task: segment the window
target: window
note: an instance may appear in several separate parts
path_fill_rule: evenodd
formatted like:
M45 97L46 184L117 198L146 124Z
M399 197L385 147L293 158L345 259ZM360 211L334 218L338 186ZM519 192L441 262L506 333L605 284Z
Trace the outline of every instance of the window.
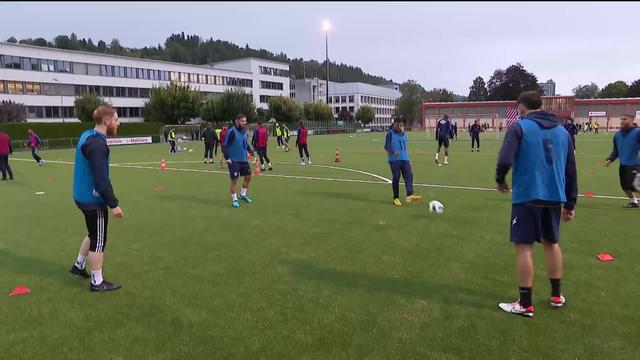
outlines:
M140 108L134 107L130 108L129 109L129 116L132 117L140 117Z
M85 63L73 63L73 73L76 74L83 75L87 75L87 64Z
M223 85L224 81L223 83L223 77L221 76L215 76L215 84L218 85Z
M140 97L139 96L139 93L138 88L127 88L127 97L136 98Z
M354 97L355 96L351 95L349 97L349 103L353 103L354 101Z
M4 57L5 61L5 68L21 69L21 67L20 58L16 56L6 56Z
M264 95L260 95L260 103L267 103L269 99L270 98L272 97L270 96Z
M290 92L290 98L295 98L296 97L295 94L296 96L295 92Z
M42 95L59 95L59 86L56 84L49 84L43 83L41 86L41 91Z
M4 81L1 81L0 79L0 93L4 93L5 91Z
M75 86L70 84L61 84L60 86L59 84L60 90L60 94L64 96L74 96L75 92Z
M64 72L64 63L63 61L55 60L54 65L55 63L55 72Z
M85 85L75 85L75 96L81 96L87 93L87 86Z
M126 70L126 77L129 78L134 78L134 69L133 69L129 67L127 67Z
M62 113L65 118L70 118L75 117L75 114L74 107L62 107Z
M105 65L100 65L100 75L103 76L107 76L107 66Z
M47 106L45 106L44 109L44 117L49 118L59 118L60 116L60 111L59 107Z
M102 89L102 96L107 97L112 97L114 96L114 92L113 87L109 86L103 86Z
M341 96L341 103L346 103L347 101L347 97L345 96Z
M273 82L264 81L260 81L260 86L263 90L264 89L283 90L283 83Z
M114 68L116 67L112 66L107 66L106 68L107 72L107 76L109 77L113 77L114 75L115 70Z
M41 93L40 84L38 83L29 83L29 82L25 84L25 93L28 94L34 95L38 95Z
M179 73L177 72L173 72L173 70L170 74L170 80L173 81L179 81Z
M339 96L335 96L333 102L333 103L337 103L336 104L340 102L339 98L340 100Z
M352 113L354 112L354 106L350 106L348 109L349 112Z
M188 82L188 79L189 77L187 73L180 73L180 82Z
M333 97L329 97L328 99L328 103L331 104L333 103Z
M31 70L31 65L30 58L23 58L25 57L21 58L22 61L21 68L25 70Z
M101 87L99 86L95 86L89 85L88 88L88 93L94 94L96 95L100 95L101 93Z
M150 89L146 88L140 88L139 91L139 97L142 98L149 98L150 96Z
M7 81L7 92L10 94L22 94L23 92L23 86L22 82Z
M339 114L340 110L340 108L339 107L335 107L334 110L335 114Z
M122 87L115 87L114 97L125 97L126 95L126 88Z
M149 70L149 79L152 80L156 80L156 71L154 70Z

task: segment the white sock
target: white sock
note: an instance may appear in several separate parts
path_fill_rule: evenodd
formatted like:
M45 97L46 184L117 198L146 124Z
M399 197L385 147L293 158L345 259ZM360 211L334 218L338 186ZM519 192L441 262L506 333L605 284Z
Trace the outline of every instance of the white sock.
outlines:
M91 283L94 285L98 285L102 283L103 281L102 273L102 269L95 271L91 271Z
M445 156L445 162L448 162L448 156Z
M634 195L632 199L631 197L631 202L635 204L638 204L638 200L636 196Z
M79 253L76 261L75 266L80 269L85 269L86 257L80 254Z
M438 160L439 156L439 153L436 153L435 156L435 160Z
M247 193L248 189L243 187L242 189L241 187L241 196L243 196L243 197L247 195Z
M233 201L237 201L238 200L237 195L238 194L234 193L232 195L232 199Z

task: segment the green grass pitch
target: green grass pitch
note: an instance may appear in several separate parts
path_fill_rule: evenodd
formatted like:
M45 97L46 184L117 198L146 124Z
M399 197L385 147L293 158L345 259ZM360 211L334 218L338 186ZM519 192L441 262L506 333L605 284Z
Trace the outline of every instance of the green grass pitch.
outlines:
M169 156L167 144L111 147L111 177L126 218L110 220L104 271L105 279L124 284L120 291L98 294L88 292L89 281L72 277L68 272L85 232L83 217L71 199L73 150L41 151L48 163L40 169L26 152L15 153L11 161L17 180L0 184L0 283L5 294L0 297L0 359L628 359L640 358L640 318L635 310L640 292L640 237L638 233L638 211L622 209L624 198L580 198L575 222L561 226L566 269L563 286L568 304L562 310L548 306L549 286L541 247L536 247L535 316L532 320L500 312L496 303L517 299L513 247L508 240L510 198L493 190L495 165L500 142L493 133L482 137L482 153L471 153L467 134L452 143L449 166L437 168L433 160L436 144L423 133L410 133L410 151L417 192L424 200L394 208L383 142L383 132L355 136L343 135L311 136L309 146L314 166L300 166L296 149L287 153L275 147L275 139L270 139L270 153L275 170L254 178L249 193L255 203L232 209L226 171L215 164L202 164L203 144L189 143L196 150ZM606 169L602 162L611 150L613 134L580 135L577 152L580 193L621 197L616 165ZM427 213L427 201L435 199L445 203L445 214L438 216ZM7 295L19 283L31 288L32 294L12 298ZM610 251L618 260L601 264L594 255ZM332 163L336 147L341 149L342 163ZM160 157L167 159L168 169L160 172ZM455 188L425 186L446 184Z

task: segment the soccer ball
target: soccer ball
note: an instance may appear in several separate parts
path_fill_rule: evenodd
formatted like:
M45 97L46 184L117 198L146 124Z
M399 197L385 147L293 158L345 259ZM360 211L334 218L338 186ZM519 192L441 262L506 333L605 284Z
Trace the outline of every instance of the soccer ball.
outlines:
M440 202L436 200L434 200L429 202L429 212L433 214L442 214L444 211L444 205Z
M285 148L285 152L289 152L291 150L289 148Z

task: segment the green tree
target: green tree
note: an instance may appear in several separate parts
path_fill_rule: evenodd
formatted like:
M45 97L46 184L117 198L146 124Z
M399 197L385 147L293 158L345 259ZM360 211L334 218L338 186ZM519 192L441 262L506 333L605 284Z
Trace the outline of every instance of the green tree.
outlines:
M347 110L346 109L342 109L339 113L337 117L338 120L345 121L352 121L353 119L353 114Z
M396 101L397 113L408 121L409 124L413 124L419 121L421 116L421 107L424 99L425 89L414 80L408 80L400 85L400 91L402 96Z
M371 123L375 118L376 113L374 109L372 107L368 106L362 106L357 111L355 116L355 120L360 122L365 125Z
M486 101L488 98L488 93L484 79L480 75L474 79L473 84L469 87L470 91L467 100L470 101Z
M35 46L39 46L44 47L49 46L49 44L47 40L41 37L34 39L33 44Z
M200 108L200 116L204 121L209 122L214 122L216 121L216 117L215 108L216 99L211 97L208 97L202 101Z
M80 121L85 122L89 122L93 121L93 111L101 105L112 105L95 94L90 93L79 97L76 97L74 102L75 112Z
M635 81L629 86L627 97L640 97L640 79L639 79Z
M424 97L425 102L451 102L455 101L455 96L456 96L453 92L443 88L435 88L425 92Z
M292 99L287 97L278 96L269 98L268 103L268 114L269 118L275 118L279 122L283 122L291 124L296 122L302 119L302 110L300 106Z
M256 120L261 122L264 123L268 122L269 118L268 110L262 109L263 108L260 108L256 109Z
M599 94L599 98L622 98L628 95L629 89L629 85L625 82L620 80L607 85L601 90Z
M145 121L160 122L167 124L184 124L194 118L198 117L203 95L192 89L188 84L170 83L169 85L152 88L149 99L144 106Z
M10 101L3 100L0 104L0 123L5 122L26 122L26 109L24 104Z
M13 36L9 37L6 41L6 42L11 43L18 43L18 40Z
M598 85L592 82L588 85L579 85L571 90L577 99L594 99L598 97L599 89Z
M324 102L320 101L317 101L313 103L306 103L304 106L304 116L306 120L313 121L330 121L335 119L330 106Z
M249 122L254 122L257 115L255 105L254 106L252 95L247 93L241 89L226 90L222 95L215 98L215 107L216 119L219 121L233 121L236 115L240 113L244 114Z
M500 101L511 100L516 100L519 95L524 91L529 91L531 90L543 93L538 83L537 78L534 74L527 72L521 64L517 63L516 65L512 65L505 69L497 69L492 76L487 84L488 96L488 100L496 100Z

